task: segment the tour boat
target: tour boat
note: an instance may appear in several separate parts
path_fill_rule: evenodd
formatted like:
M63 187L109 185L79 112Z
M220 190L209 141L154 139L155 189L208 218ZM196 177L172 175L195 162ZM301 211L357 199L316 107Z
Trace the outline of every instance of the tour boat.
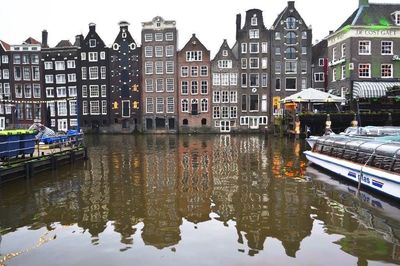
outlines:
M375 190L389 195L400 200L400 142L394 141L379 141L374 139L362 138L353 138L346 136L322 136L317 139L312 150L303 152L309 161L319 166L350 180Z

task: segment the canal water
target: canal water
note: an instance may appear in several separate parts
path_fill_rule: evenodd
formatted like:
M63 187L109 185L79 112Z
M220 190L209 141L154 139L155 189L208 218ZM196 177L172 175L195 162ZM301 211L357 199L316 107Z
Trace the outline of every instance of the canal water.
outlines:
M32 179L16 181L0 185L0 265L296 265L375 265L400 264L400 208L398 203L367 191L357 192L357 188L319 169L309 166L302 153L307 147L304 141L252 135L196 135L190 136L159 135L155 136L87 136L89 160L62 167L56 171L38 175Z

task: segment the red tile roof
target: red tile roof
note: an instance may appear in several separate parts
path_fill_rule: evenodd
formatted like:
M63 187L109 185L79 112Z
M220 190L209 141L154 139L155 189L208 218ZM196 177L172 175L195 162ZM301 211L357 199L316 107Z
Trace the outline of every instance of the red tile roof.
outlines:
M30 37L23 43L30 44L40 44L38 45L42 44L33 38L31 37Z
M5 42L0 40L0 43L4 49L4 50L9 51L10 49L10 45L9 44Z

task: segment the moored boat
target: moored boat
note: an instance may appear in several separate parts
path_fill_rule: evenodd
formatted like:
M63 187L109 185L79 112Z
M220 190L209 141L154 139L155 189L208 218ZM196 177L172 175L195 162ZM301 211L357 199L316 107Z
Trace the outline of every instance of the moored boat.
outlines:
M322 136L317 139L312 150L303 152L309 161L326 169L350 180L375 190L389 195L400 200L400 142L392 141L388 141L384 142L366 138L354 138L346 136Z

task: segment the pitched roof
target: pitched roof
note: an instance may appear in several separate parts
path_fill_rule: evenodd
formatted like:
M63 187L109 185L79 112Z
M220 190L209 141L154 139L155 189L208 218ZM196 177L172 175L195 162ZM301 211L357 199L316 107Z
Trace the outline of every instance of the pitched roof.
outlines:
M41 43L33 38L31 37L30 37L23 43L28 44L39 44L40 46Z
M58 48L69 47L73 46L69 40L62 40L55 46Z
M9 44L5 42L0 40L0 44L3 48L5 51L11 50L10 49L10 45Z
M337 31L348 25L355 26L397 26L394 21L394 17L393 15L396 11L400 11L400 4L377 4L373 3L368 5L361 6L353 12L349 18L337 29Z

